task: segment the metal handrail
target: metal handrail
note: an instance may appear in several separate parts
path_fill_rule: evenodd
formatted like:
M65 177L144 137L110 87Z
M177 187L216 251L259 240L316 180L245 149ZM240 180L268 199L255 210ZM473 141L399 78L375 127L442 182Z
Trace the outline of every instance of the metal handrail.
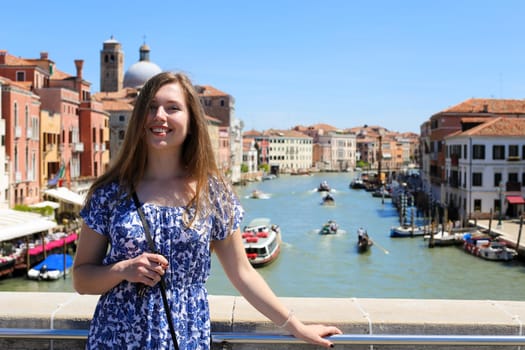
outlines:
M525 345L525 336L499 335L492 335L488 336L478 335L393 335L375 334L371 335L351 334L344 334L327 337L336 344L402 345L505 345L509 346L516 345ZM88 330L72 329L46 329L24 328L0 328L0 338L35 339L49 340L54 339L75 339L79 340L86 339L88 335ZM214 343L240 343L277 344L304 343L303 341L290 335L233 332L212 332L212 339Z

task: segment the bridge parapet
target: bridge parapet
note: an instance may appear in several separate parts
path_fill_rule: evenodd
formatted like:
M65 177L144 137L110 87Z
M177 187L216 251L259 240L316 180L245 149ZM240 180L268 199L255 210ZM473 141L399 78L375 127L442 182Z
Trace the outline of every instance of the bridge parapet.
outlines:
M348 337L334 338L339 349L371 349L367 341L375 341L383 349L444 349L443 344L451 344L451 340L435 343L428 338L413 345L412 336L429 336L444 340L439 336L470 336L467 342L454 344L453 349L479 349L479 341L489 340L488 345L484 344L483 349L517 349L525 344L524 325L525 319L525 301L475 300L449 300L338 298L280 298L288 307L294 310L296 316L307 323L324 323L338 326ZM83 349L89 324L98 296L83 296L71 293L0 292L0 348L8 350L15 349ZM281 336L286 334L254 309L244 298L237 296L210 296L212 332L224 338L224 334L247 335L246 339L225 344L215 343L214 349L311 349L311 346L282 337L266 342L263 337ZM38 335L39 330L51 334L50 330L71 331L71 337L57 337ZM15 329L34 330L34 335L9 336L9 332ZM503 345L491 337L507 338L514 341ZM405 342L388 338L386 342L382 337L400 336Z

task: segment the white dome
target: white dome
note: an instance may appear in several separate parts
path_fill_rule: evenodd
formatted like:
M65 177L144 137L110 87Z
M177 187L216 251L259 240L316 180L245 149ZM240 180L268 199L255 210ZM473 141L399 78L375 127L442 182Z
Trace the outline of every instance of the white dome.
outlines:
M139 61L131 66L125 74L123 83L124 87L137 88L142 86L148 79L161 72L162 72L161 68L156 64L149 61Z

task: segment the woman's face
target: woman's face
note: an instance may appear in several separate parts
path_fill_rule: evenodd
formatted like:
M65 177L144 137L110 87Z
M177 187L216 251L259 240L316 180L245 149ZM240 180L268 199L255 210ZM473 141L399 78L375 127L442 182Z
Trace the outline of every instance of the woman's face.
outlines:
M179 150L183 143L187 135L189 124L189 112L186 104L185 95L179 83L170 83L160 87L151 103L145 126L145 130L147 143L150 150Z

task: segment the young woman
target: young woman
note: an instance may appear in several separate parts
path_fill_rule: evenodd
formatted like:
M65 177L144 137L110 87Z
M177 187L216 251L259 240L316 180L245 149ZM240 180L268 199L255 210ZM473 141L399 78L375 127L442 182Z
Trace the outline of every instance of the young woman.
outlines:
M97 179L90 190L80 216L84 219L73 269L74 288L81 294L101 294L91 325L87 345L88 349L136 348L141 349L174 349L167 312L172 319L179 349L208 349L210 345L210 317L205 284L210 271L210 255L212 250L216 253L229 279L245 298L260 312L295 336L310 343L326 347L334 345L323 337L342 333L337 327L303 324L281 303L257 271L253 269L246 257L239 229L244 213L238 199L227 182L222 179L214 159L205 116L191 81L184 74L164 72L151 78L142 88L136 101L121 150L108 171ZM161 286L165 284L167 307L164 307ZM149 246L144 225L149 229L153 247ZM141 220L139 209L143 213L145 222Z

